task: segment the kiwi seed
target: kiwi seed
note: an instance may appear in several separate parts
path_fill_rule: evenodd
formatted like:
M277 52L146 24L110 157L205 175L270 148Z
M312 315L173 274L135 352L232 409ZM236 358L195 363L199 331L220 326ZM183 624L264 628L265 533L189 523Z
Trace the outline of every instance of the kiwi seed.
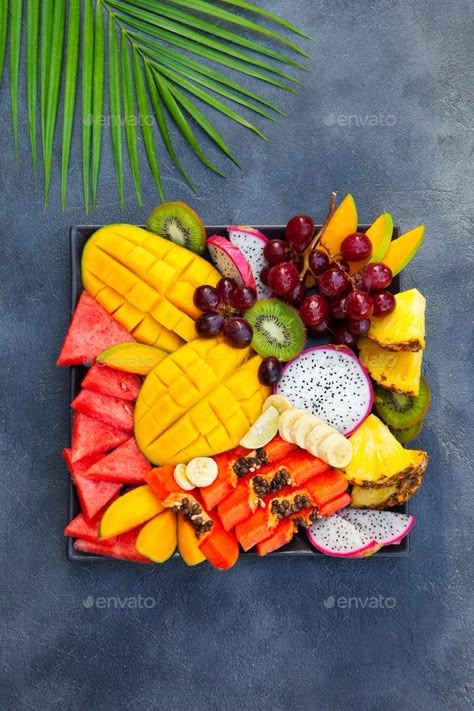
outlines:
M180 202L166 202L155 208L150 215L147 221L147 229L152 232L167 239L196 253L200 254L204 251L206 240L206 235L205 228L201 220L194 210L184 203Z
M245 313L245 318L253 328L254 334L252 341L252 348L263 357L275 356L281 361L287 361L297 356L304 347L305 339L305 329L302 321L296 310L284 303L276 299L267 299L259 301Z
M374 384L374 406L377 413L389 426L395 429L401 429L410 428L421 421L425 415L429 406L431 396L429 388L425 380L422 375L420 382L420 387L418 396L412 396L402 393L389 390L384 388L378 384Z

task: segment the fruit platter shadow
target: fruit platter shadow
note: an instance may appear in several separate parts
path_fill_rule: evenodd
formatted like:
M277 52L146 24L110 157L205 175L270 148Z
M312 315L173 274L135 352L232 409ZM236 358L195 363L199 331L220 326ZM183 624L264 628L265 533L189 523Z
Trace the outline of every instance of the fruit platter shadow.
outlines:
M88 239L96 230L100 229L103 225L78 225L70 227L70 275L71 279L70 300L71 314L76 306L83 288L81 273L81 260L84 247ZM323 558L327 561L328 557L313 547L310 543L304 531L299 531L288 544L268 554L268 557L294 556L312 558ZM70 562L90 563L94 561L118 563L117 559L108 559L102 556L79 552L74 547L74 538L68 537L67 542L67 557ZM407 557L410 551L408 535L399 544L383 547L368 559L402 557ZM73 366L70 370L70 402L74 399L80 391L81 383L87 372L87 368L82 366ZM79 502L72 479L70 479L69 492L69 521L77 516L81 510ZM281 225L255 225L256 229L260 230L270 239L281 239L284 235L285 227ZM225 236L227 232L227 225L208 225L206 229L207 236L216 235ZM389 289L395 294L401 290L400 275L394 277ZM330 342L330 339L308 337L307 347ZM409 512L406 504L392 509L398 512L405 513ZM241 554L245 557L256 555L256 551L252 549ZM392 239L398 238L400 232L398 227L394 227ZM370 225L360 225L357 230L366 231ZM180 558L179 553L175 552L174 557ZM204 255L207 259L210 255Z

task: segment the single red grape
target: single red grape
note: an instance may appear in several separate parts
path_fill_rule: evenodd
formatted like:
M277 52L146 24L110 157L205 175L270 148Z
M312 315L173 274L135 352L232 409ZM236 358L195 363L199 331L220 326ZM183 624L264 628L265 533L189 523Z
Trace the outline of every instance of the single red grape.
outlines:
M268 286L268 276L271 268L270 266L266 266L264 267L263 267L260 273L260 279L265 286Z
M258 375L260 382L264 385L272 387L278 383L282 377L283 369L282 365L278 359L274 356L270 356L263 359L258 370Z
M337 296L343 293L349 289L351 283L348 275L344 272L337 268L330 268L321 275L318 279L318 287L322 294L329 297Z
M284 262L272 267L268 275L269 286L272 288L273 292L279 296L285 296L291 293L298 283L299 279L299 274L295 265L288 262Z
M346 304L347 294L343 294L338 296L331 300L330 304L331 312L333 318L339 320L343 320L347 317Z
M300 306L300 315L303 321L306 325L311 327L319 325L322 322L326 320L330 312L330 308L329 301L322 294L314 294L307 297Z
M297 307L299 307L306 297L307 295L307 291L304 284L299 280L296 286L289 294L284 297L282 297L284 301Z
M229 277L224 277L218 282L217 287L217 291L220 297L222 303L228 303L230 295L238 286L237 282L233 279Z
M323 321L317 325L312 327L308 327L308 333L313 336L318 337L325 335L330 332L331 328L331 321L328 319Z
M374 316L386 316L393 312L396 306L396 301L394 295L387 291L380 291L372 294L372 299L374 308L373 313Z
M301 254L307 249L310 244L314 234L314 222L311 217L304 215L297 215L290 219L286 227L286 238L292 250L295 254Z
M238 317L227 318L224 324L223 332L227 340L233 347L240 348L244 348L250 345L253 335L253 330L250 324L245 319Z
M347 324L348 329L353 335L358 336L367 335L370 328L370 319L356 320L349 317Z
M377 291L385 289L389 286L392 280L392 271L388 266L381 262L374 262L366 265L362 271L363 282L365 287L368 291Z
M216 311L219 307L221 303L221 300L217 289L209 285L201 285L194 291L193 299L195 306L202 311L206 312L209 311Z
M230 305L236 309L237 311L244 312L252 307L257 302L257 294L253 287L246 286L242 287L238 287L232 291L229 297Z
M373 305L371 297L367 293L355 290L348 295L346 301L346 310L349 317L355 320L361 320L370 319L373 312Z
M287 260L288 259L287 244L282 240L277 239L271 240L264 246L263 255L268 264L271 266L278 264Z
M209 338L217 336L223 329L225 321L224 317L220 313L214 312L205 312L196 319L195 324L196 331L198 335L205 338Z
M353 262L369 259L372 253L372 244L369 238L363 233L356 232L351 234L344 239L341 244L341 252L344 259Z
M316 249L310 252L309 259L309 265L310 269L314 276L319 276L330 267L330 260L326 253Z
M332 327L332 331L334 339L337 343L343 344L348 346L353 349L357 343L357 338L349 331L347 322L343 321L340 321Z

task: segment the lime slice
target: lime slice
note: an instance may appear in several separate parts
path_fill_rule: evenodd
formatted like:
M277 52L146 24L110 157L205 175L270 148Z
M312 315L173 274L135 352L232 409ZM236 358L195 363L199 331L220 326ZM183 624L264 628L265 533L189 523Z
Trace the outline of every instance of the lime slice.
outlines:
M244 437L240 441L240 445L248 449L256 449L265 446L278 432L279 411L274 407L270 406L258 418Z

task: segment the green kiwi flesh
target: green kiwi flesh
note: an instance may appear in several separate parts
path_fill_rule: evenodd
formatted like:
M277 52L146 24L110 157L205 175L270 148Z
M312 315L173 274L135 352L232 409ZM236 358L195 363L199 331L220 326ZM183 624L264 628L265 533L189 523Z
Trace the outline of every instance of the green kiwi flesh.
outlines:
M402 429L390 428L392 433L398 441L402 444L406 444L410 442L416 438L419 434L421 430L423 425L422 420L408 427Z
M245 318L253 328L252 348L263 357L275 356L281 361L285 362L297 356L303 349L305 342L305 330L303 322L295 309L276 299L265 299L259 301L245 313Z
M155 208L150 215L147 221L147 229L152 232L192 251L198 254L202 254L204 250L206 241L206 234L204 226L198 215L187 204L180 202L166 202Z
M400 429L410 428L421 421L425 415L429 406L431 396L429 388L425 380L422 375L420 382L420 387L418 396L411 396L406 394L388 390L377 384L374 384L374 406L377 413L391 428Z

